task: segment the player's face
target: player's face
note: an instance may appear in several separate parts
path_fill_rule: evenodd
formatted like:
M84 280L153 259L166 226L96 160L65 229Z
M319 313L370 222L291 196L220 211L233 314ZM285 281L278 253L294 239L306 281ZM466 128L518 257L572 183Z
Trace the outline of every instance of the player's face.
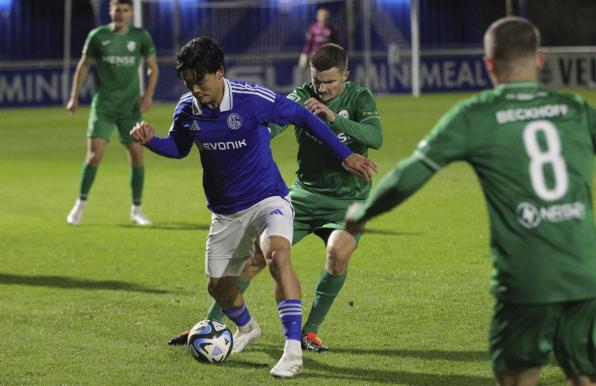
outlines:
M341 71L337 66L324 71L319 71L311 66L311 79L319 98L323 102L327 102L339 95L343 91L345 82L349 74L349 70Z
M194 79L194 73L191 71L183 71L183 78L185 85L191 92L196 99L202 104L209 105L214 108L219 105L219 104L223 98L224 87L223 80L223 69L221 69L212 74L206 74L202 80L198 82Z
M132 16L132 8L129 4L125 4L111 3L109 14L114 24L116 30L119 30L125 28L130 24L130 20Z

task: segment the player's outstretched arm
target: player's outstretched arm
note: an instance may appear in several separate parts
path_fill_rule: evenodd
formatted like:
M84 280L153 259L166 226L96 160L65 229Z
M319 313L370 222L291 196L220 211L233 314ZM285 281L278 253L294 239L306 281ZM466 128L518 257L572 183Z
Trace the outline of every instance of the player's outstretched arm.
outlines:
M130 133L131 137L136 141L142 144L155 153L170 158L174 158L178 159L183 158L189 154L193 142L188 140L184 135L177 135L171 130L169 135L166 137L155 137L155 128L150 124L144 121L136 124Z
M373 190L367 200L362 204L355 204L350 208L346 214L346 231L353 233L361 232L366 221L384 212L388 211L403 202L420 188L427 181L432 177L435 171L431 169L423 162L418 158L413 156L400 162L398 166L384 176L377 188Z

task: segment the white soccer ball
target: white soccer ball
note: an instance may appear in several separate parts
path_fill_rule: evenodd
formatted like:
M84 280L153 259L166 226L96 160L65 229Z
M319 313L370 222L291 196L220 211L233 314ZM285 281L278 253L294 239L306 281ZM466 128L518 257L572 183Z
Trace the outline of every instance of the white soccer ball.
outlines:
M204 320L197 323L191 330L188 336L187 345L189 351L195 359L202 362L215 363L221 363L225 361L231 353L233 345L233 337L231 332L226 325L216 320Z

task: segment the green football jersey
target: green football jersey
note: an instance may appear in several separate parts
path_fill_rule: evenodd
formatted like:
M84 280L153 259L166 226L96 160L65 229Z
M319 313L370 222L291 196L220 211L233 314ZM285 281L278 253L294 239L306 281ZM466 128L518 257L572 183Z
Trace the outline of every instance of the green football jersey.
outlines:
M299 146L297 155L298 167L295 184L299 187L311 192L349 201L362 200L368 196L371 187L371 183L345 170L340 162L326 145L315 138L305 129L301 127L295 127L295 134ZM383 138L381 121L376 106L376 102L371 92L366 88L348 81L345 85L343 92L326 103L327 107L336 114L336 119L330 126L339 139L355 153L367 156L369 147L377 149L381 146ZM311 81L292 91L287 97L303 105L309 98L317 96ZM278 134L283 128L271 125L272 135Z
M494 268L490 287L497 298L516 303L542 303L575 300L596 297L596 234L593 220L591 195L594 147L596 142L596 114L581 97L547 90L532 81L501 85L458 104L441 119L430 134L419 144L415 155L434 170L459 159L468 162L477 174L487 201L490 224L491 246Z
M131 106L137 103L140 96L140 90L138 70L142 58L155 54L156 50L149 33L145 29L129 26L127 33L119 34L112 32L108 24L94 29L89 33L82 52L86 57L94 59L96 64L96 70L97 90L92 102L97 108L111 111L116 110L130 111Z

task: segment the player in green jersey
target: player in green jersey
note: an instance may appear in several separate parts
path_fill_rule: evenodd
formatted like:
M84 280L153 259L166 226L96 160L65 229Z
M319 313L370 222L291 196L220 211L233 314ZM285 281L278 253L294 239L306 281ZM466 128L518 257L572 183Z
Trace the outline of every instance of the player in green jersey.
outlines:
M485 66L496 87L458 104L443 116L411 157L403 161L384 178L365 203L351 206L346 216L347 230L353 233L361 232L364 222L401 203L425 183L437 170L453 161L467 161L478 175L488 205L491 251L494 268L491 284L496 301L490 329L489 346L492 365L498 385L538 385L540 367L548 363L552 350L571 385L592 385L596 380L596 238L592 207L593 157L596 148L596 112L580 97L547 90L536 83L538 70L545 61L539 51L539 32L528 20L517 17L507 17L493 23L484 35Z
M110 140L113 128L117 126L121 142L127 149L131 167L132 206L130 216L132 223L149 226L150 222L144 215L140 207L144 180L143 146L132 140L129 133L136 123L141 121L141 112L149 109L152 104L153 96L158 77L158 69L155 53L155 47L147 30L131 26L132 8L132 0L111 0L109 13L113 23L96 28L89 33L83 49L83 54L77 66L73 80L71 95L66 107L70 113L74 113L78 106L78 94L88 74L91 62L95 61L98 87L92 101L88 124L87 152L81 175L79 197L67 217L67 222L72 225L79 225L85 208L88 195L106 146ZM141 97L138 70L143 57L148 68L148 79L145 92Z
M346 279L349 259L357 246L359 236L344 231L344 213L352 202L365 200L370 191L371 183L354 177L325 149L325 145L313 138L305 128L295 127L295 134L299 145L297 178L290 188L292 204L295 209L293 239L294 245L312 232L322 239L326 247L326 264L317 283L314 300L307 320L303 328L302 346L307 350L321 352L327 349L318 336L318 331ZM366 156L369 148L379 149L383 141L382 126L374 97L368 89L348 81L347 56L345 50L337 44L329 43L319 48L310 58L312 80L293 90L287 97L302 104L329 124L338 137L354 152ZM247 288L249 280L264 268L265 262L258 254L246 264L244 272L236 284L243 291ZM208 313L208 319L221 319L223 314L219 306L214 302ZM186 331L179 336L171 340L169 344L177 344L185 342ZM270 129L274 137L286 128L272 125Z

